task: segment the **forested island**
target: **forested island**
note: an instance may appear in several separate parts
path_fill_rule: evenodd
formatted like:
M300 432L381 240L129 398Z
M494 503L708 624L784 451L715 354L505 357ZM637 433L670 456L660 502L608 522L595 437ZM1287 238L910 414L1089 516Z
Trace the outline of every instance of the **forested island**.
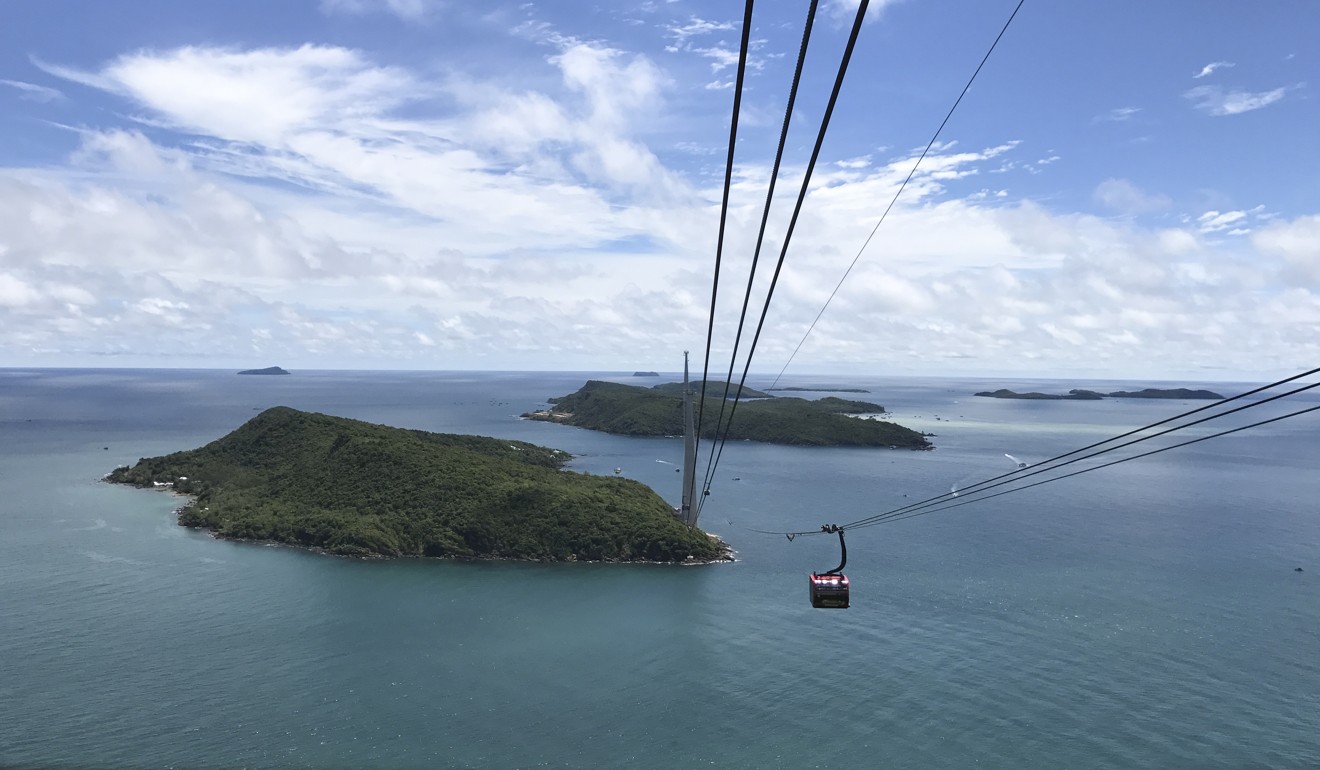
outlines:
M243 375L288 375L291 373L278 366L274 366L261 369L255 369L239 371L238 374Z
M816 387L782 387L766 389L769 392L835 392L858 393L864 394L870 392L869 390L860 388L838 388Z
M401 429L281 407L266 410L231 433L199 449L145 459L110 472L107 481L149 488L169 487L194 499L178 511L180 525L208 529L221 538L283 543L349 556L406 556L563 561L705 562L728 559L728 547L711 535L682 525L669 505L650 488L631 479L589 475L561 470L571 456L563 451L517 441Z
M1182 388L1170 389L1163 389L1148 388L1138 391L1116 391L1105 395L1115 398L1177 399L1184 400L1221 400L1225 397L1211 390L1199 389L1195 390Z
M1047 394L1036 392L1019 393L1006 389L974 393L979 397L1037 400L1101 400L1106 397L1113 398L1176 399L1181 400L1219 400L1225 397L1210 390L1194 390L1182 388L1166 389L1147 388L1139 391L1117 391L1103 394L1095 391L1080 389L1070 390L1068 394Z
M744 388L728 438L781 444L831 446L883 446L913 449L934 448L923 434L887 421L846 416L883 414L884 410L880 404L829 397L816 400L777 397ZM639 436L674 436L683 434L682 383L669 383L648 388L592 380L573 394L550 399L551 409L523 414L525 418L549 421L620 435ZM713 438L725 383L707 382L705 411L701 431L703 438ZM700 383L693 383L693 390L700 393ZM730 392L739 393L736 384Z
M1073 389L1067 394L1048 394L1037 392L1018 393L1007 389L1000 389L992 392L979 392L973 395L980 397L1033 400L1102 400L1104 396L1093 391L1077 389Z

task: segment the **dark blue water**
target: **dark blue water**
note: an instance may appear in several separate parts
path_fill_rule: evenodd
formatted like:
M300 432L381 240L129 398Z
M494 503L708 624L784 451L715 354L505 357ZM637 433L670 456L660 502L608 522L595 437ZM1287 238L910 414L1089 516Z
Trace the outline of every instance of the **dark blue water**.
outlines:
M902 423L936 433L937 452L789 448L738 442L725 451L701 523L735 545L738 563L696 567L348 560L282 548L217 541L173 524L174 497L97 483L114 465L206 443L276 403L406 427L528 440L573 452L578 471L628 474L676 500L679 441L614 437L515 417L581 385L586 374L300 373L287 377L242 377L210 371L0 370L0 765L26 767L908 767L1227 768L1320 766L1320 446L1314 414L1000 498L849 534L854 603L848 612L809 609L804 574L837 563L837 542L821 537L786 540L746 529L800 529L853 520L1012 469L1005 452L1031 463L1191 407L1167 401L1025 402L973 398L986 387L1066 390L1104 383L829 378L832 383L868 388ZM1249 411L1244 422L1316 403L1315 399Z

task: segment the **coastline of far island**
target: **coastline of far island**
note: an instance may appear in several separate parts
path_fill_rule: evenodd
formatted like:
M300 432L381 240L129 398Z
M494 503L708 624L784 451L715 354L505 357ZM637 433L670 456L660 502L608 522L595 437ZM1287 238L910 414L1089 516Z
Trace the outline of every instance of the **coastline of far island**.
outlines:
M766 392L827 392L868 394L872 391L860 388L837 388L815 387L779 387L777 388L768 388Z
M731 550L720 538L680 522L671 506L649 487L632 479L578 473L563 469L572 456L566 452L520 441L409 430L281 407L267 409L227 435L200 448L151 458L112 470L104 480L148 489L166 489L191 498L176 514L180 525L207 530L220 539L283 544L336 555L363 557L431 557L474 560L582 561L701 564L732 560Z
M1201 389L1197 390L1182 388L1166 389L1146 388L1139 391L1117 391L1105 393L1084 389L1072 389L1066 394L1049 394L1037 392L1020 393L1007 389L979 392L973 395L980 397L1031 400L1081 400L1094 401L1109 398L1192 400L1222 400L1224 396L1209 390Z
M267 368L246 370L236 372L240 375L288 375L291 373L278 366L265 367Z
M928 450L934 448L925 434L875 417L886 413L880 404L829 397L814 400L772 396L768 393L721 382L706 381L705 396L718 402L729 392L729 403L738 402L736 416L726 438L802 446L864 446ZM659 437L682 436L684 429L681 382L646 387L592 380L572 394L548 399L551 408L524 413L526 419L553 422L617 435ZM702 426L702 438L715 438L715 419ZM700 392L700 383L692 384L693 391Z

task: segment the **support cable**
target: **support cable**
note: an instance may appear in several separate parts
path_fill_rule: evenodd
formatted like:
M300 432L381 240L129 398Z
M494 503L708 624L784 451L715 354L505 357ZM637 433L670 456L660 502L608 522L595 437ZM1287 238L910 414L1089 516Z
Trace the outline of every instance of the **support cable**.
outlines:
M1022 487L1002 491L991 495L925 510L915 511L899 516L881 519L864 524L852 525L848 529L856 529L932 513L985 500L1014 492L1018 492L1040 485L1157 454L1272 423L1320 410L1318 405L1265 420L1201 437L1147 452L1123 458L1099 465L1074 471L1062 476L1046 479Z
M754 0L746 0L730 130L717 242L717 246L705 353L703 362L701 395L698 408L696 439L699 443L701 433L701 419L704 413L706 383L712 344L716 305L729 200L737 134L749 43Z
M728 400L732 377L741 341L760 254L762 250L766 228L787 139L818 4L818 0L811 0L803 30L800 48L789 93L755 248L750 269L734 344L724 385L724 392L716 422L715 435L719 434ZM709 487L714 466L715 443L712 442L710 459L707 464L708 471L703 483L703 490ZM741 387L734 398L741 398ZM697 429L700 436L700 421Z
M1241 399L1320 372L1320 366L1312 369L1170 417L1053 457L1036 464L1031 473L1021 474L1022 469L1016 469L968 486L958 492L959 496L975 494L1038 474L1056 470L1072 463L1102 455L1108 452L1276 400L1319 387L1320 382L1308 385L1227 411L1216 414L1129 442L1104 449L1055 465L1059 461L1210 409L1214 409ZM844 525L847 529L867 525L873 521L886 520L892 517L907 518L907 514L932 506L949 502L954 493L948 492ZM764 534L792 536L816 534L816 531L791 532L750 530Z
M893 197L845 272L836 285L823 306L799 342L770 387L774 388L781 378L854 268L863 253L913 177L921 163L930 151L959 105L1002 38L1025 1L1019 0L1017 5L934 134Z
M786 256L826 134L870 0L860 0L853 25L844 51L832 90L803 180L762 309L756 330L750 345L738 391L742 392L752 360ZM741 399L735 399L730 409L729 422L725 427L723 437L715 438L721 444L707 475L707 482L700 497L703 503L707 494L726 441L728 432Z
M937 504L944 499L956 495L976 494L1044 473L1056 471L1064 467L1140 443L1265 404L1315 388L1320 386L1320 381L1279 394L1189 422L1112 446L1047 467L1064 456L1053 458L1035 466L1030 473L1019 473L1022 469L1017 469L1005 475L1013 477L992 484L988 481L975 484L957 493L949 492L926 501L904 506L898 509L859 520L845 526L851 527L863 525L872 521ZM1118 439L1110 439L1108 443Z

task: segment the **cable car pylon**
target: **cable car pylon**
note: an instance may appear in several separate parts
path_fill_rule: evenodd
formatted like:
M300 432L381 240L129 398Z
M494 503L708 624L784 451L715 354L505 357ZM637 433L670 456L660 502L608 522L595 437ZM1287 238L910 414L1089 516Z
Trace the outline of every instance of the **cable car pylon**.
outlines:
M688 351L684 351L683 407L684 415L684 446L682 478L681 506L677 513L680 519L691 528L695 528L699 511L695 503L697 448L697 438L695 434L692 392L689 381Z

